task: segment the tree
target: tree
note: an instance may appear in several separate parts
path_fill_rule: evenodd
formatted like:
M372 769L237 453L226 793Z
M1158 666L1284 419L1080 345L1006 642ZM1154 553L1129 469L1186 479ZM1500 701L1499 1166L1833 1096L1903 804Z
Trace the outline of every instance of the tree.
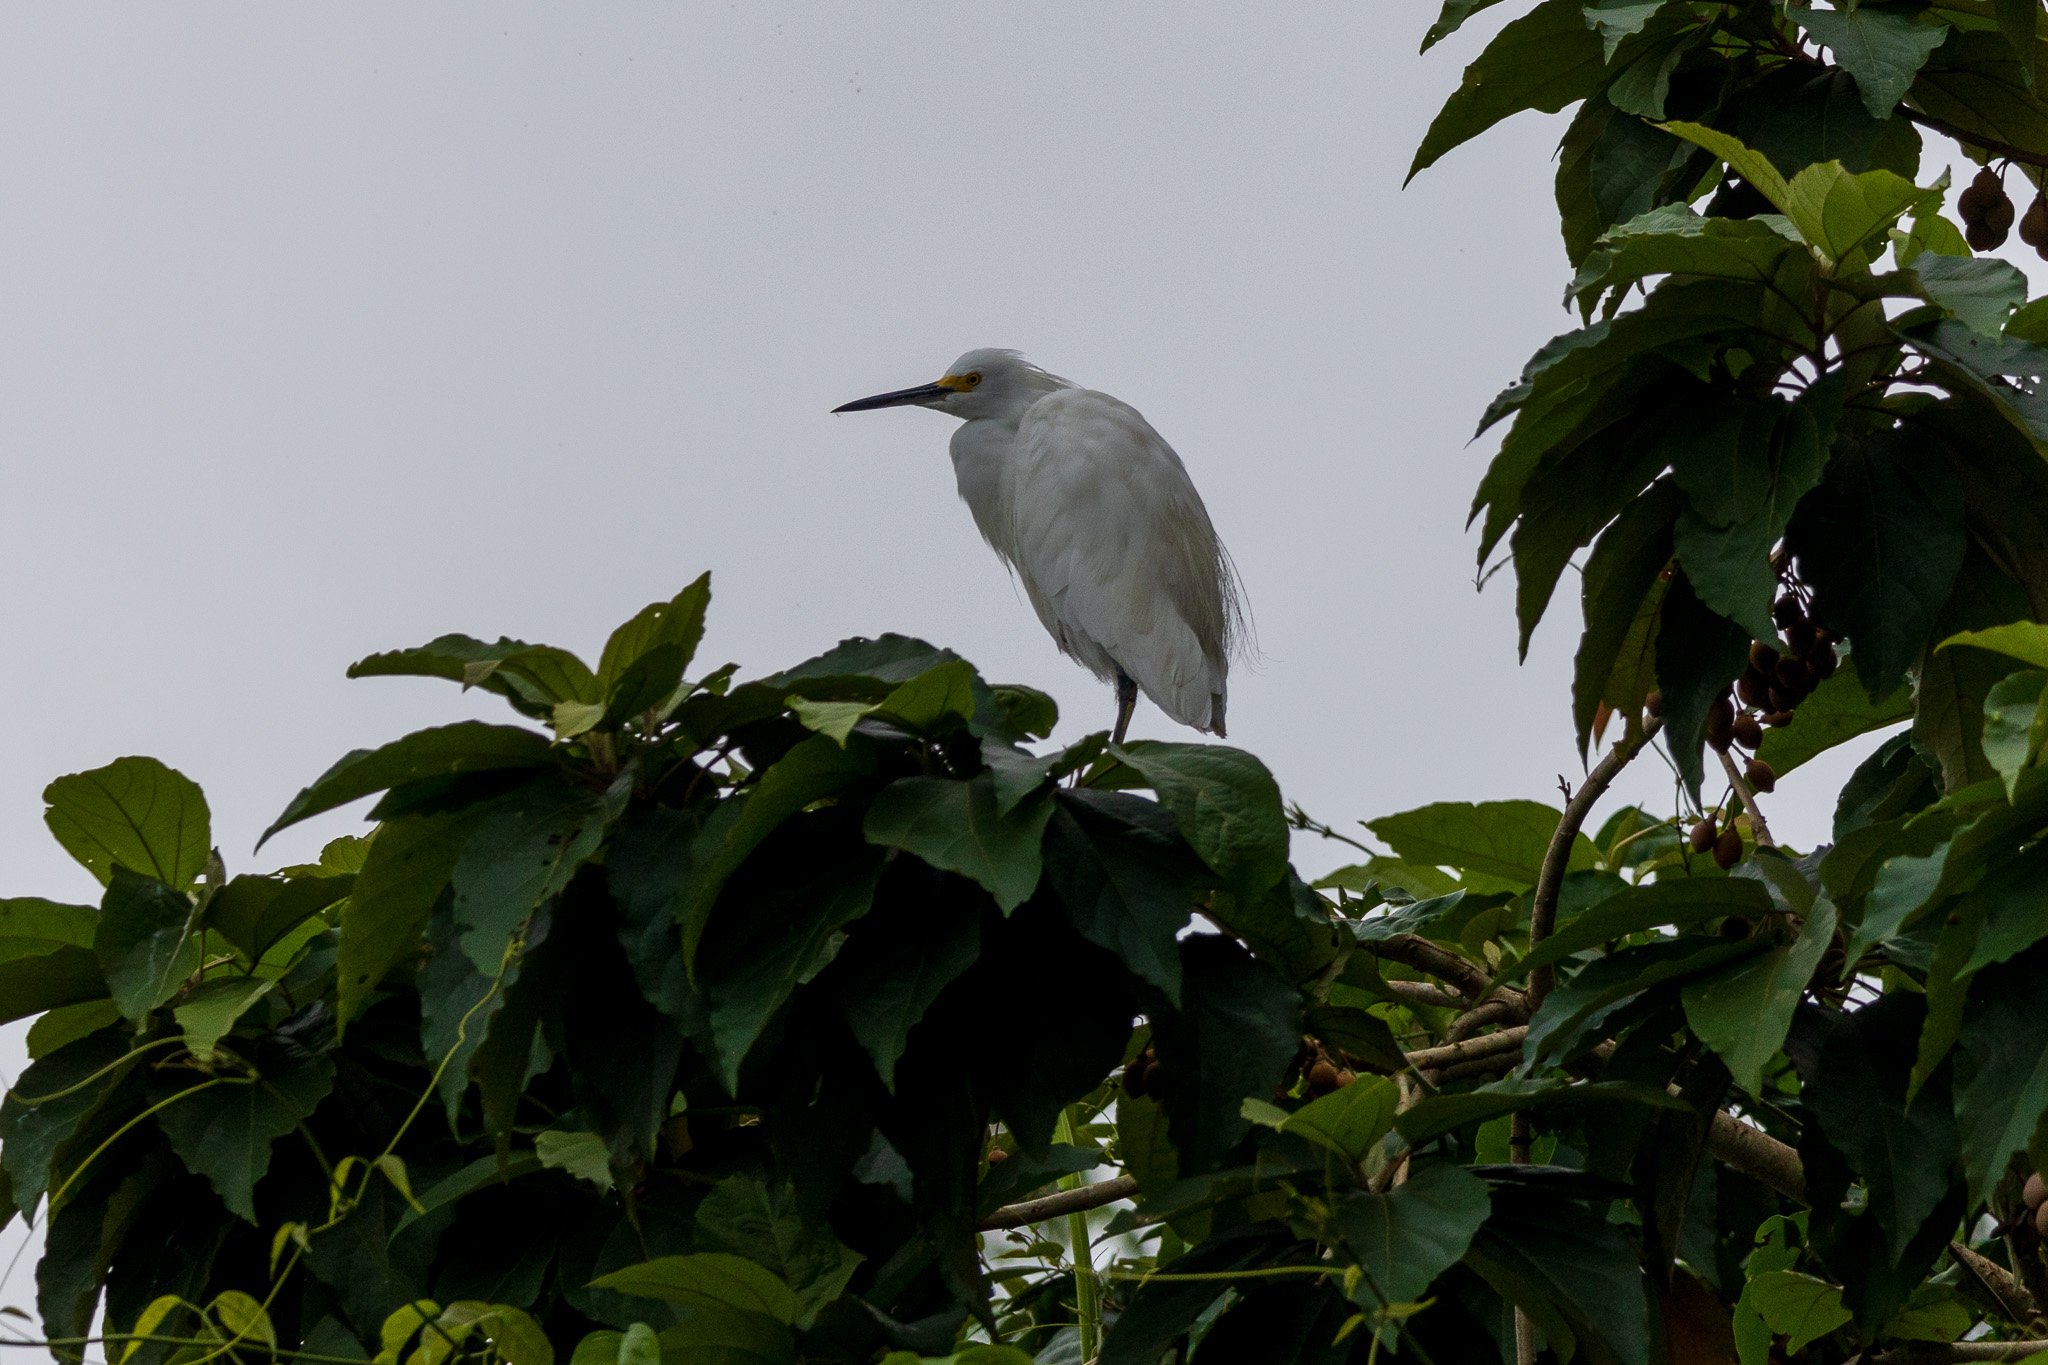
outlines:
M1989 248L2017 217L1996 170L2039 185L2048 151L2034 0L1809 8L1544 2L1501 29L1427 133L1416 171L1516 111L1579 106L1564 137L1557 192L1582 328L1547 343L1481 419L1507 428L1474 503L1482 568L1506 544L1525 645L1577 555L1584 621L1569 709L1592 766L1564 802L1441 803L1367 822L1366 859L1310 887L1288 866L1289 826L1350 838L1288 807L1256 758L1225 746L1080 741L1039 751L1058 719L1049 700L914 639L854 640L767 678L695 669L709 579L621 625L594 668L560 648L455 636L360 661L354 675L434 675L501 695L522 723L455 722L345 756L289 803L272 831L375 795L370 835L336 839L315 864L229 876L191 780L139 757L49 787L50 830L106 888L98 907L0 900L0 1011L32 1026L32 1062L0 1108L0 1164L13 1210L47 1220L37 1305L54 1352L81 1356L98 1307L120 1365L213 1360L608 1362L1536 1361L2015 1359L2048 1346L2039 1167L2048 1155L2048 709L2047 308ZM1831 845L1803 854L1776 845L1763 812L1773 786L1821 751L1898 725L1842 789ZM1617 772L1659 745L1681 777L1673 811L1593 811ZM1921 169L1923 129L1987 163L1950 222ZM1490 1L1450 0L1425 48ZM2048 204L2036 196L2020 232L2048 248Z

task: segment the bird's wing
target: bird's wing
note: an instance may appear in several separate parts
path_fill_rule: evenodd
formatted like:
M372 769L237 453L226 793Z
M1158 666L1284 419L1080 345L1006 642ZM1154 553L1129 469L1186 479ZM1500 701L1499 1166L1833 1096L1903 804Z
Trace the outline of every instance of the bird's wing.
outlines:
M1205 508L1177 454L1135 409L1101 392L1073 389L1048 395L1028 408L1018 430L1010 500L1015 565L1033 605L1062 648L1105 677L1120 668L1168 715L1192 727L1221 730L1236 605L1227 562Z

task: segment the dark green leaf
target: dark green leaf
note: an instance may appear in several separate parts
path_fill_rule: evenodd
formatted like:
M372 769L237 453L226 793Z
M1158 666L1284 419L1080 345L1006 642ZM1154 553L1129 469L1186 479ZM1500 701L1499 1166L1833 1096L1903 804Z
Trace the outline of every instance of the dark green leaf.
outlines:
M1958 1044L1969 1065L1970 1078L1956 1097L1956 1124L1972 1205L1981 1200L2005 1173L2010 1156L2033 1145L2043 1114L2048 1112L2048 969L2048 954L2037 951L2016 962L1983 970L1971 987Z
M1178 1010L1161 1008L1153 1015L1154 1045L1164 1077L1164 1105L1185 1175L1212 1169L1249 1128L1240 1111L1245 1098L1268 1098L1300 1046L1300 1000L1293 987L1231 940L1211 935L1194 935L1181 940L1184 1007Z
M8 1022L66 1006L105 998L109 989L96 954L85 948L63 947L44 955L14 958L0 962L0 1022Z
M706 1252L682 1256L667 1256L607 1274L594 1281L597 1286L640 1297L651 1298L691 1308L722 1308L760 1314L784 1324L794 1324L804 1311L798 1297L782 1279L748 1258L727 1252Z
M44 1056L21 1073L0 1107L0 1158L11 1186L12 1206L18 1206L24 1217L32 1216L41 1197L50 1191L52 1168L61 1147L76 1135L140 1058L128 1057L132 1042L119 1030L103 1029Z
M1663 572L1672 558L1672 530L1681 503L1671 482L1661 479L1628 506L1594 544L1581 581L1585 628L1575 660L1573 683L1573 718L1581 753L1585 750L1601 703L1630 715L1639 710L1648 687L1641 684L1640 670L1628 667L1628 648L1647 612L1647 628L1653 628L1663 589Z
M1897 1260L1949 1188L1949 1170L1959 1155L1959 1133L1944 1074L1923 1087L1909 1109L1906 1100L1907 1080L1925 1007L1911 994L1891 994L1850 1015L1808 1007L1800 1009L1785 1047L1802 1081L1801 1104L1869 1190L1869 1207L1888 1237L1892 1259Z
M1918 11L1867 3L1844 10L1792 9L1791 15L1814 39L1832 51L1836 61L1854 77L1871 117L1887 119L1911 85L1917 72L1949 33L1946 24L1922 22Z
M831 978L850 1029L872 1058L885 1087L894 1088L896 1063L902 1056L912 1030L946 986L975 962L981 947L979 910L967 896L938 894L935 887L923 895L899 895L847 945L832 965Z
M45 822L60 844L105 885L117 864L181 890L189 890L205 868L211 847L208 807L197 784L152 757L126 757L94 770L58 778L44 790Z
M354 883L354 876L284 878L246 875L232 878L207 905L205 926L219 933L252 963L259 962L271 947L308 918L320 914L348 894Z
M1702 776L1701 752L1709 710L1746 664L1750 635L1745 629L1712 610L1699 597L1684 574L1675 574L1663 602L1655 643L1656 675L1662 696L1665 741L1683 781L1696 793Z
M265 833L264 840L292 824L360 798L410 782L472 773L544 766L553 762L553 751L547 737L523 728L468 721L419 731L374 750L355 750L341 759L312 784L300 792Z
M1773 947L1761 955L1686 984L1681 994L1687 1020L1699 1038L1721 1056L1736 1084L1752 1095L1763 1095L1762 1069L1782 1046L1796 1009L1824 954L1832 945L1837 916L1831 902L1816 901L1794 942Z
M1088 939L1119 955L1133 973L1154 985L1177 1007L1180 1003L1180 964L1176 939L1191 915L1198 890L1206 876L1174 831L1171 820L1159 806L1124 793L1081 791L1061 793L1048 830L1047 869L1053 888L1066 905L1073 926Z
M1385 1194L1359 1193L1346 1196L1334 1209L1334 1222L1345 1244L1365 1273L1363 1300L1388 1306L1419 1301L1437 1276L1461 1259L1492 1210L1487 1184L1460 1167L1439 1161L1417 1162L1405 1182Z
M1660 1087L1617 1081L1569 1084L1532 1078L1512 1078L1485 1084L1473 1090L1429 1096L1396 1116L1395 1129L1414 1147L1461 1128L1515 1112L1573 1108L1580 1106L1630 1105L1674 1109L1686 1108L1684 1101Z
M172 997L202 961L194 904L185 893L115 863L103 903L94 949L109 992L126 1018L137 1022Z
M1472 15L1488 8L1499 0L1446 0L1438 18L1426 32L1420 48L1420 52L1426 52L1435 44L1459 29Z
M1612 940L1667 926L1684 927L1731 916L1764 917L1774 908L1761 882L1734 878L1659 880L1621 890L1563 924L1551 936L1501 974L1499 980L1504 983L1520 979L1538 965L1557 962Z
M334 1066L327 1060L276 1046L257 1052L257 1072L249 1077L220 1078L185 1089L155 1116L175 1152L190 1170L207 1178L233 1213L255 1223L254 1190L269 1168L272 1144L310 1116L333 1086Z
M1253 899L1284 880L1288 864L1288 828L1275 780L1262 762L1248 753L1223 746L1181 744L1145 741L1110 750L1117 759L1137 770L1173 817L1187 843L1241 898Z
M562 782L545 779L527 782L498 800L467 842L450 875L455 921L461 928L460 946L482 973L494 976L525 921L540 904L561 892L578 869L596 852L611 814L603 800Z
M1584 22L1582 0L1545 0L1535 10L1508 24L1466 70L1459 90L1452 95L1432 123L1416 153L1407 179L1431 165L1441 156L1512 114L1533 108L1552 113L1595 92L1604 76L1605 56L1600 38Z
M431 908L447 886L466 844L488 813L484 808L473 808L445 814L408 816L382 823L373 836L365 863L341 912L338 957L338 1015L344 1022L358 1014L387 972L417 951Z
M1547 847L1562 816L1557 809L1536 801L1516 800L1477 803L1445 802L1366 822L1366 827L1404 859L1415 864L1449 866L1463 873L1465 885L1474 891L1521 890L1534 885ZM1590 867L1597 854L1590 841L1581 835L1575 839L1567 865L1571 871Z
M1733 961L1761 952L1765 945L1754 940L1732 942L1698 937L1683 937L1613 952L1585 966L1549 994L1530 1022L1524 1053L1534 1062L1568 1059L1616 1011L1643 992L1662 985L1698 978Z
M1769 730L1756 754L1780 778L1824 752L1861 735L1913 718L1912 690L1902 685L1888 695L1874 701L1851 672L1844 670L1826 679L1796 708L1791 724Z
M1651 1357L1647 1299L1636 1257L1620 1229L1580 1203L1548 1194L1503 1187L1494 1191L1492 1215L1477 1234L1463 1259L1502 1295L1531 1314L1546 1332L1561 1359L1568 1354L1594 1365L1647 1365Z
M596 680L601 694L626 716L657 704L676 688L701 642L710 595L710 575L706 572L669 601L650 604L611 634L600 657ZM638 666L658 649L666 649L658 672L643 671L630 686L625 685ZM642 695L653 699L637 707L632 704Z
M1992 257L1976 258L1949 256L1926 252L1915 259L1912 268L1928 298L1950 312L1974 331L1995 338L2001 333L2011 312L2027 300L2027 279L2009 262Z
M965 782L931 777L904 777L875 795L865 822L865 835L873 844L905 850L934 867L966 876L985 886L1006 914L1022 904L1036 890L1042 871L1041 841L1053 808L1050 798L1032 799L1005 816L997 814L994 784L986 774Z
M1913 743L1939 767L1944 786L1952 792L1999 775L1982 751L1985 702L1993 686L2015 668L2012 662L1997 654L1980 650L1931 648L1918 661ZM1935 640L2020 619L2030 613L2026 593L1974 546L1965 556L1951 592L1932 623Z
M809 1328L823 1307L840 1296L863 1258L840 1242L828 1228L807 1226L795 1211L787 1191L740 1175L720 1181L698 1206L695 1219L699 1247L741 1255L772 1272L793 1290L801 1310L792 1325Z

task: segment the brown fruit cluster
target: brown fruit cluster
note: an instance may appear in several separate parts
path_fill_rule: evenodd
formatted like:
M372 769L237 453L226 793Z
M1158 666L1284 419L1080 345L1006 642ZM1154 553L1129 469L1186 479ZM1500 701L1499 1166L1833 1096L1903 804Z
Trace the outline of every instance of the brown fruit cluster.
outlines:
M1999 174L1988 167L1980 171L1960 195L1957 206L1964 223L1966 240L1973 250L1981 251L1993 249L2003 244L2014 224L2016 211Z
M1279 1098L1284 1098L1298 1080L1301 1089L1314 1099L1351 1085L1356 1079L1355 1073L1343 1064L1342 1059L1326 1052L1316 1043L1305 1039L1290 1072L1289 1082L1284 1084Z
M1732 819L1724 826L1718 823L1719 811L1710 810L1703 813L1702 817L1689 831L1689 844L1694 853L1711 853L1717 866L1725 871L1740 861L1744 850L1742 836Z
M1147 1048L1127 1064L1121 1075L1122 1086L1126 1093L1135 1098L1158 1092L1160 1084L1159 1076L1160 1064L1151 1049Z
M2038 193L2035 200L2019 221L2018 230L2021 240L2036 251L2044 260L2048 260L2048 194Z
M2048 1239L2048 1185L2038 1171L2029 1175L2022 1192L2023 1202L2033 1214L2036 1231Z

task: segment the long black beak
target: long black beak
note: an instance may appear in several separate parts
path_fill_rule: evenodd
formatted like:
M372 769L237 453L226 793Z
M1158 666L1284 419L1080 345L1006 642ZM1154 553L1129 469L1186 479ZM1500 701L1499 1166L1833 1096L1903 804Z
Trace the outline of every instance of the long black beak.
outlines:
M922 404L948 395L952 390L938 384L928 384L911 388L884 393L846 403L832 410L836 413L863 411L896 406Z

